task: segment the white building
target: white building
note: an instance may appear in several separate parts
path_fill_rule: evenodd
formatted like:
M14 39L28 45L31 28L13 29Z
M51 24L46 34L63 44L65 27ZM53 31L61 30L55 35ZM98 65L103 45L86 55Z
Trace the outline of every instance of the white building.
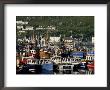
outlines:
M16 25L18 31L19 30L33 30L33 27L32 26L28 26L28 22L24 21L26 22L20 21L16 21L17 27ZM27 25L26 26L24 29L23 25Z
M33 27L31 26L26 26L26 28L21 29L23 30L33 30Z
M36 54L36 50L30 50L31 55L32 54Z
M94 43L94 37L92 37L92 43Z
M29 23L25 21L26 22L20 21L16 21L16 24L22 25L27 24Z
M56 42L60 42L60 37L50 37L49 42L54 43Z
M46 46L45 38L41 38L41 42L40 40L41 44L41 48L42 47Z
M50 30L55 30L55 27L51 26L46 27L40 26L35 29L37 30L45 30L43 29Z
M72 43L73 42L73 38L69 37L65 37L64 40L65 43Z
M17 26L17 28L18 30L22 30L24 28L22 27L24 26L21 25Z
M66 47L70 49L73 49L74 45L73 38L69 37L65 37L63 40Z

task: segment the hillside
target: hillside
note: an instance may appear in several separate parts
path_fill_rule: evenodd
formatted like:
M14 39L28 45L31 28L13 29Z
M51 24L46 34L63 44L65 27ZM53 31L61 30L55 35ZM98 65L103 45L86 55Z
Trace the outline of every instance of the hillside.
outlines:
M58 36L62 35L62 36L66 35L64 36L68 36L72 35L74 37L82 37L83 35L83 38L89 38L93 36L94 36L94 16L17 16L16 19L17 21L21 20L24 21L28 21L30 26L33 26L35 28L41 26L46 27L51 25L52 26L56 27L56 30L54 31L50 31L49 34L51 36ZM44 31L40 31L39 30L40 34L44 34L46 32ZM37 30L36 34L38 32Z

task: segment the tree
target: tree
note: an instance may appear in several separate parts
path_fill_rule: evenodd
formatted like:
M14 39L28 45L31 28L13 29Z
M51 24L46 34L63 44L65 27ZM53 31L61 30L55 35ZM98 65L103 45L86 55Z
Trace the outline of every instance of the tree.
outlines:
M84 38L94 36L94 16L18 16L15 18L17 18L16 20L28 21L29 23L27 24L34 27L34 30L36 29L35 28L41 26L46 27L51 25L52 26L56 27L56 30L54 31L52 31L49 33L51 37L53 35L60 36L61 33L62 37L65 33L65 36L70 36L70 31L72 31L72 35L75 36L80 37L81 34L83 34ZM43 34L47 31L45 30L40 30L40 33ZM39 32L37 31L35 31L35 33Z

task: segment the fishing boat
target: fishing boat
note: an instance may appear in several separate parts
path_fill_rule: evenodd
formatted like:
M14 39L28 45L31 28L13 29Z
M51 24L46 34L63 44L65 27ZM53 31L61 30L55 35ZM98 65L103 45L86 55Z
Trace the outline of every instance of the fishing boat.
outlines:
M42 65L42 72L40 73L45 74L53 74L53 63L49 60L45 60L44 63L42 63L41 67Z

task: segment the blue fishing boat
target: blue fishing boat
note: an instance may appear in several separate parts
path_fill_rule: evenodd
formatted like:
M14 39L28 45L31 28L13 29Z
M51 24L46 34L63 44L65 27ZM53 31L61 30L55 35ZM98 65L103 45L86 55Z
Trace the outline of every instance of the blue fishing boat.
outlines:
M84 52L78 51L74 52L72 52L70 53L70 57L74 57L83 58L84 56Z
M51 63L44 63L46 64L42 64L42 72L40 73L45 74L53 74L53 64Z

